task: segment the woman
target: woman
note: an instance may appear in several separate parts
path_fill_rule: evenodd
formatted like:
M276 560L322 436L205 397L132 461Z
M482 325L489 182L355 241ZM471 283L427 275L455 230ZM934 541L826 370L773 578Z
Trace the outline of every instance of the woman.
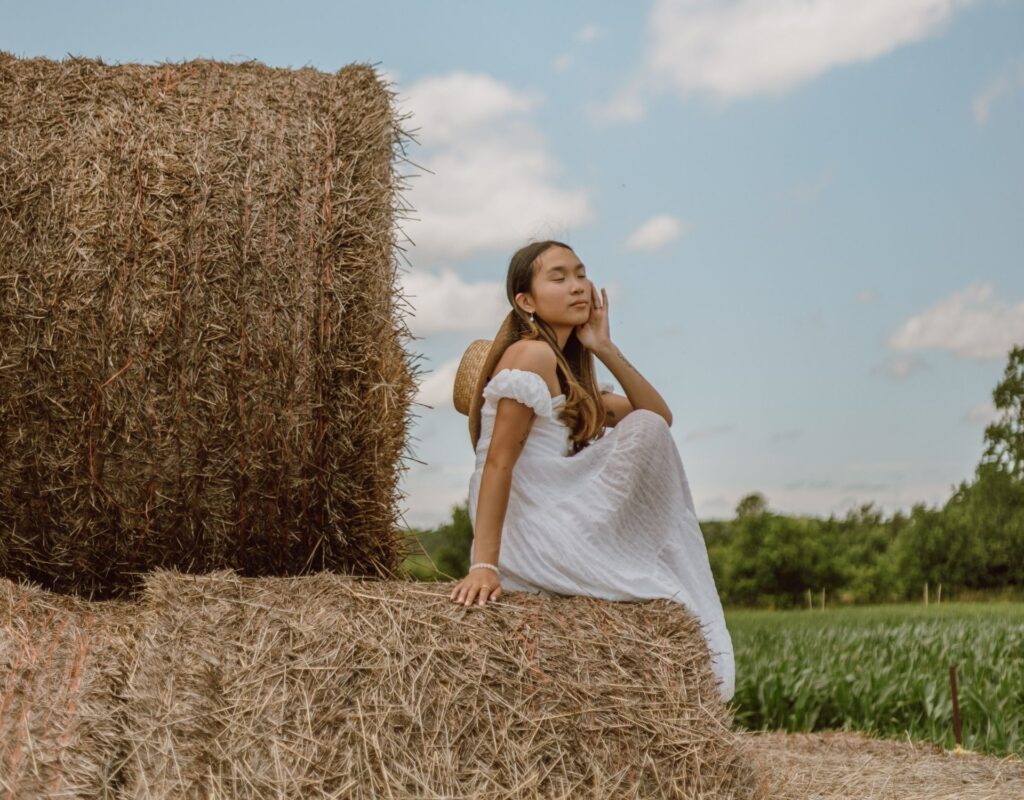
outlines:
M478 339L463 356L456 379L456 407L467 414L477 463L470 481L468 510L474 533L470 572L451 590L451 601L467 605L496 600L504 589L552 595L585 595L614 600L673 599L685 605L700 621L725 701L734 695L734 653L681 459L669 430L673 415L662 397L611 341L606 291L598 293L573 249L560 242L549 240L527 244L511 257L505 288L512 308L493 342ZM595 379L594 356L612 372L627 396L614 394L610 384L599 387Z

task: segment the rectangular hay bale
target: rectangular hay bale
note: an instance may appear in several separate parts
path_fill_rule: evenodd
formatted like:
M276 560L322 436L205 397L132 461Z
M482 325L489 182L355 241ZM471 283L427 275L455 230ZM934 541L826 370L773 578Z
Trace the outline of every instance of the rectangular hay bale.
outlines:
M107 65L97 59L20 58L0 50L0 478L0 574L89 597L122 597L137 587L137 575L157 565L198 572L229 567L248 575L295 574L323 568L387 576L407 554L397 519L398 483L416 379L401 341L409 335L401 316L395 240L401 178L392 165L405 136L396 119L393 95L371 66L351 63L335 73L198 59L181 63Z

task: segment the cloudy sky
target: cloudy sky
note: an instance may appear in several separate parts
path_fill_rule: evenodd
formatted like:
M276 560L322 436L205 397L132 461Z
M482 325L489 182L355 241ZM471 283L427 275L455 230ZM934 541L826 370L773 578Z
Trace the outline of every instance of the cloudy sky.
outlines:
M422 380L410 436L413 461L403 480L405 522L428 527L448 518L452 504L465 501L474 460L465 419L451 405L452 382L460 356L472 339L491 338L507 309L503 283L510 254L530 238L560 238L573 246L598 286L608 288L612 340L664 396L674 415L673 429L701 519L730 517L742 495L761 490L773 510L826 516L870 500L886 510L944 503L956 483L972 475L1008 349L1024 340L1024 7L1018 0L658 0L651 2L210 2L0 2L0 48L21 56L98 56L108 63L177 61L199 57L335 70L350 62L372 63L393 86L412 142L405 199L416 211L403 225L409 262L402 277Z

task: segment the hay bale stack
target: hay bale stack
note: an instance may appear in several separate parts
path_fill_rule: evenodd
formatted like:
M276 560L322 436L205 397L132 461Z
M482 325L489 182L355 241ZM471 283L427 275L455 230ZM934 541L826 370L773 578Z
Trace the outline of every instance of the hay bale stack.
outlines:
M138 617L136 605L121 601L90 602L45 591L38 587L0 580L0 784L6 797L110 797L118 782L128 750L123 715L126 666L136 660L134 652Z
M230 567L246 575L289 574L326 569L388 576L406 554L396 521L400 464L416 382L401 340L409 334L399 313L395 234L400 178L391 168L396 148L405 146L389 90L369 65L352 64L334 74L201 60L153 65L106 65L94 59L21 59L0 51L0 505L0 573L91 598L129 595L140 573L157 565L195 572Z
M731 730L731 711L720 698L698 621L671 600L618 603L579 597L546 599L514 591L486 608L466 608L449 602L450 585L371 580L327 573L301 577L244 578L229 569L199 576L159 569L147 577L133 648L124 648L126 681L119 705L125 756L115 796L491 798L589 797L765 798L764 778L740 736Z

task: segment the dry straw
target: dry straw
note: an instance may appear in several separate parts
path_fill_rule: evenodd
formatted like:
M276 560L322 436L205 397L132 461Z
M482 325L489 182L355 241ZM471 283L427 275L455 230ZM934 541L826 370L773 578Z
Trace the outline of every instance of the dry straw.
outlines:
M960 751L948 750L929 742L885 740L857 732L831 731L814 733L759 732L745 735L769 779L770 795L774 800L956 800L1019 800L1024 797L1024 761L1015 756L998 757Z
M7 798L112 797L112 789L119 784L125 753L123 702L127 666L134 660L138 610L132 603L117 601L91 602L0 579L0 796Z
M731 709L721 702L698 621L671 600L611 603L584 597L545 598L512 591L491 606L466 608L450 602L446 585L360 579L325 572L303 577L244 578L229 570L198 576L159 569L149 575L132 626L122 604L96 602L76 607L76 631L84 614L109 617L77 651L77 682L70 656L39 656L31 674L11 667L12 654L27 643L24 619L45 614L55 603L52 593L6 581L0 608L0 669L9 682L0 765L10 764L14 748L35 748L4 775L4 786L34 797L38 759L64 770L45 774L90 796L173 797L520 798L764 798L764 778L741 737L731 730ZM25 705L26 685L43 682L61 698L60 708L89 709L48 716L43 703ZM61 730L88 731L88 737L71 736L56 750Z
M402 341L409 334L399 310L397 219L405 215L396 168L407 134L398 126L392 93L370 65L348 65L334 74L202 60L154 65L106 65L94 59L21 59L0 51L0 573L91 598L128 596L140 573L159 565L200 572L229 566L247 575L290 574L326 569L389 577L406 553L396 510L415 374Z

